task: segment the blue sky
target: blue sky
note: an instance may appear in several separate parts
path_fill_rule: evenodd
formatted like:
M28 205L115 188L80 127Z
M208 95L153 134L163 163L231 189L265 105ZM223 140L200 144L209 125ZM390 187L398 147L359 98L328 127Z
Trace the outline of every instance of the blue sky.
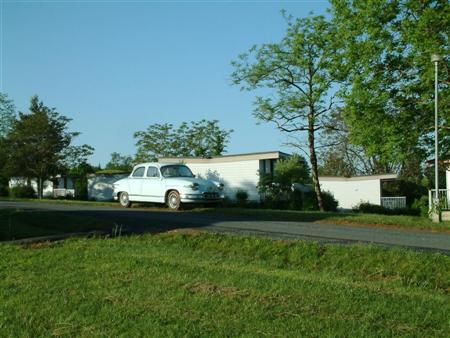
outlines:
M279 41L287 27L280 14L281 8L297 17L307 16L312 10L315 14L324 14L329 4L325 1L263 2L101 1L1 1L2 10L1 21L1 91L7 93L19 111L27 111L30 97L36 93L48 106L56 107L59 112L73 119L70 128L81 133L76 142L91 144L96 150L90 162L105 164L113 151L131 155L135 153L133 133L155 123L172 123L176 125L184 121L207 119L218 119L222 128L234 129L228 149L228 154L272 150L293 151L281 145L287 140L271 123L258 125L252 114L255 93L241 91L230 83L231 61L255 44Z

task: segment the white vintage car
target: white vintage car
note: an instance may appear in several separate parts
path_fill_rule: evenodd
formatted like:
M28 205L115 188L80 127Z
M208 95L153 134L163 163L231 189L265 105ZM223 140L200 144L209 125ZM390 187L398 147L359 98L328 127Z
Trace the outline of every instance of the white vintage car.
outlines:
M182 164L147 163L143 163L135 166L129 177L120 180L114 183L114 199L119 201L123 207L130 207L132 202L147 202L166 203L169 208L178 211L183 203L216 203L222 201L224 197L223 190L223 184L216 182L195 177L187 166Z

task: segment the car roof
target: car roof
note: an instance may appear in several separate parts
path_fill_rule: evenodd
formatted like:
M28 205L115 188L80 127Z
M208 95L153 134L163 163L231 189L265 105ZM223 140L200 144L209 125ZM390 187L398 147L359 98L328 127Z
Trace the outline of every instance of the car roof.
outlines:
M145 167L149 166L153 166L159 168L164 167L162 166L173 165L183 165L185 164L177 163L170 163L152 162L146 162L144 163L140 163L134 166L133 169L133 170L139 167L145 166Z

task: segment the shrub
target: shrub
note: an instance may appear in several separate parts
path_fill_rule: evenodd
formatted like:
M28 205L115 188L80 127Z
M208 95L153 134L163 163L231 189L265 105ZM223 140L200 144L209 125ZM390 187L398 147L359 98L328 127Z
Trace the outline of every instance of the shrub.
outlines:
M32 198L36 196L36 194L34 190L31 186L23 185L19 185L9 189L9 196L13 198Z
M331 192L327 191L322 191L321 197L322 195L322 200L325 211L337 211L338 203L338 202L334 197L334 196Z
M421 198L419 199L415 199L413 203L412 204L411 208L417 210L420 214L420 216L424 217L428 217L429 215L429 205L428 196L421 196Z
M386 208L382 206L364 202L359 205L355 210L364 213L368 213L388 215L407 215L416 216L420 215L420 210L416 209L408 208L398 208L394 209Z
M310 192L305 192L303 195L304 198L303 203L303 210L319 210L318 203L315 191L308 191ZM336 211L338 206L338 201L334 198L333 194L327 191L322 191L321 196L322 194L322 200L325 211Z
M248 199L248 195L247 191L240 189L239 188L236 192L236 199L238 203L239 204L243 205L244 203L245 205Z
M88 198L88 187L87 180L86 178L82 178L77 180L76 180L74 188L75 188L75 198L81 200L87 200Z

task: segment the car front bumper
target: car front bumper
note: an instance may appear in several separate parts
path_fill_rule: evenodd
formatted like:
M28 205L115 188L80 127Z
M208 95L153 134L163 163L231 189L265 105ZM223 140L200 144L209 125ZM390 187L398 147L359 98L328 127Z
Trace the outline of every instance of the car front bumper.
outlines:
M203 193L190 193L182 194L180 197L182 203L198 203L219 202L223 200L225 196L221 193L213 192L205 192Z

